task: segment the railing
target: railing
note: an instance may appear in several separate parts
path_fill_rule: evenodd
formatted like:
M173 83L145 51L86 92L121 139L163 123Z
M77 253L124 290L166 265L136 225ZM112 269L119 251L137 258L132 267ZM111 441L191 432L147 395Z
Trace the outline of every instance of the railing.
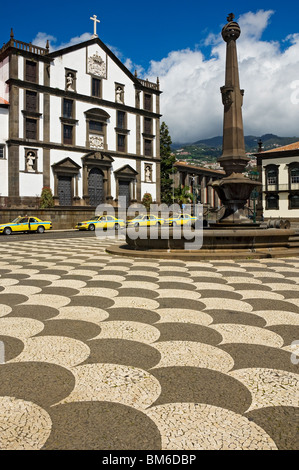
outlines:
M155 90L159 90L159 83L156 83L150 82L147 80L138 79L142 86L147 87Z
M0 49L0 53L4 52L7 48L12 47L16 48L17 49L30 52L36 54L40 55L44 55L48 53L50 51L46 48L42 48L38 46L36 46L30 43L27 43L13 39L12 39L7 43Z
M269 192L286 191L299 190L299 183L292 183L290 184L268 185L268 186L263 188L263 192Z

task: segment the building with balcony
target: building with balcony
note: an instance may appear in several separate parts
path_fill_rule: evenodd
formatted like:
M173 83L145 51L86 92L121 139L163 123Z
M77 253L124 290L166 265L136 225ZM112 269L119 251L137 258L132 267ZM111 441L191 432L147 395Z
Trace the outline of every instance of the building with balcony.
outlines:
M257 159L257 166L263 185L260 201L263 211L264 218L276 218L299 219L299 141L285 146L266 151L261 151L256 155Z
M141 202L144 193L151 193L153 201L160 202L160 98L159 81L153 83L140 79L129 71L96 34L88 41L52 52L48 44L43 48L16 40L12 31L10 39L0 50L0 207L35 208L43 187L50 187L54 196L55 205L65 207L80 206L95 207L102 203L110 203L116 206L121 195L127 206L132 202Z

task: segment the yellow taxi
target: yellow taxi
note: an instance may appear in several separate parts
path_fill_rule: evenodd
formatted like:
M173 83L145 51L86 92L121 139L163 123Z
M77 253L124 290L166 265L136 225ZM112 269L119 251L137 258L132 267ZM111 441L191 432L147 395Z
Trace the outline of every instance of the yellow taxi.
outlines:
M32 217L24 216L26 217L19 216L11 222L4 224L0 224L0 233L7 235L9 235L13 232L33 232L42 233L46 230L52 229L52 221L43 221L36 217Z
M133 219L128 222L127 226L129 227L148 226L163 225L164 223L164 219L162 218L158 218L157 216L153 215L138 215Z
M180 213L182 214L173 214L171 218L165 219L165 223L166 223L171 226L182 225L194 225L197 219L197 217L192 216L188 214Z
M113 229L118 230L125 227L125 222L123 219L119 219L113 216L107 215L103 215L105 216L96 216L86 221L81 222L77 223L77 224L75 228L79 230L86 230L93 231L97 228L110 229L115 228Z

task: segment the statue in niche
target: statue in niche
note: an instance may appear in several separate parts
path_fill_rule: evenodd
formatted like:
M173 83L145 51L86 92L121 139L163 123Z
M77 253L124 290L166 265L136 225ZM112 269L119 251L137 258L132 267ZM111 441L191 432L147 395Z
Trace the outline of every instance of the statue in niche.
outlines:
M69 72L66 78L66 89L69 91L74 91L73 85L74 79L72 74L70 73Z
M122 94L123 96L123 91L121 87L119 85L116 90L116 102L119 103L123 103L123 99Z
M35 156L33 152L29 152L26 158L26 171L29 172L35 172L34 166L35 160Z
M150 182L152 181L151 172L151 168L150 166L146 166L145 169L145 182Z

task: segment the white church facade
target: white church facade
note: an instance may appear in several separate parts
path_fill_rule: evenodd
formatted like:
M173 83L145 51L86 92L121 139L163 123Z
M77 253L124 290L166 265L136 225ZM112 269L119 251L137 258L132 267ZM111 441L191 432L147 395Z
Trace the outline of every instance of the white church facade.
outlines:
M141 202L145 193L150 193L153 201L160 202L160 99L159 80L155 83L140 79L129 71L96 34L88 41L53 52L49 51L48 44L43 48L15 40L11 31L11 38L0 50L0 205L8 207L33 207L41 193L43 187L50 187L54 197L55 205L65 207L80 206L95 207L103 202L117 206L120 196L125 197L127 207L131 202Z

